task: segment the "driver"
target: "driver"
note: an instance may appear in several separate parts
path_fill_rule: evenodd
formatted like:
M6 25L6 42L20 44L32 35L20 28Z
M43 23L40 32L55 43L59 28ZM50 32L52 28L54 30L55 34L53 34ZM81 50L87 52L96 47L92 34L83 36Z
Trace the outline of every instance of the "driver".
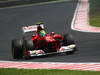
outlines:
M35 24L38 25L37 28L37 33L41 36L45 36L46 34L46 30L45 32L44 28L41 27L41 23L39 24Z

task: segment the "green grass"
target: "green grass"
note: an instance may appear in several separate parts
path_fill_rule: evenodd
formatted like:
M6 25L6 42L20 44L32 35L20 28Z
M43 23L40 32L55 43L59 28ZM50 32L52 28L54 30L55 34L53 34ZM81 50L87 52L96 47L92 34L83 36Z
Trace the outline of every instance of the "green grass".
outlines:
M100 0L89 0L90 4L90 25L98 27L100 27Z
M98 72L94 71L78 71L64 70L42 70L36 69L38 70L30 69L2 69L4 68L0 69L0 75L100 75L100 74L99 70Z

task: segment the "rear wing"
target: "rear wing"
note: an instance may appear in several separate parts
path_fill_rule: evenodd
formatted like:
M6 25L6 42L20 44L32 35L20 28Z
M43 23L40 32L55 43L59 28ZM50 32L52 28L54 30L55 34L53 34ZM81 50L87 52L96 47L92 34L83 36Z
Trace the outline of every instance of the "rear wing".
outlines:
M22 30L24 33L29 32L33 32L37 31L37 29L38 25L33 25L29 26L26 26L22 27ZM44 29L44 25L43 24L39 25Z

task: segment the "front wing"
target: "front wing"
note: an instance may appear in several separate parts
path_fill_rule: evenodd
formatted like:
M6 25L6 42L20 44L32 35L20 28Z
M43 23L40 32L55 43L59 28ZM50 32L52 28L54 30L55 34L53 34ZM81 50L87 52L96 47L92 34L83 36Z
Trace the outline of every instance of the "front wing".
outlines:
M75 44L71 44L73 45L63 46L58 50L56 51L58 52L54 52L46 53L42 50L35 50L29 51L30 55L30 57L38 56L42 56L47 55L60 53L65 53L69 52L74 51L74 50L76 46Z

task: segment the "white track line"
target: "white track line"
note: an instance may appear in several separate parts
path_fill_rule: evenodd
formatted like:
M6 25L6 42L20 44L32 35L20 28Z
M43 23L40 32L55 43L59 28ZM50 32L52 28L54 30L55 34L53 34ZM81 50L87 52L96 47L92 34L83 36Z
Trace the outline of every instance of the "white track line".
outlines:
M79 2L81 1L79 0L77 4L75 12L72 20L71 27L72 30L76 30L74 26L75 26L76 17L77 15L80 4Z

